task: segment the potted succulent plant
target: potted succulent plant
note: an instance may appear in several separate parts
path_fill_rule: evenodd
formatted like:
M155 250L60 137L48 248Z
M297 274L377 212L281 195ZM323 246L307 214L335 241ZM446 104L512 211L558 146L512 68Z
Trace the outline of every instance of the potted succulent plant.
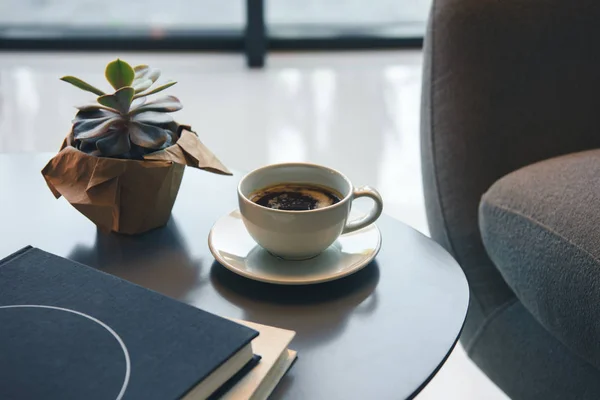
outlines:
M79 106L70 132L63 142L60 152L47 163L42 173L55 197L63 196L77 209L102 229L129 234L141 233L163 225L168 221L183 175L185 165L211 172L230 175L229 171L202 143L189 126L177 124L169 114L182 108L180 101L174 96L162 96L152 100L147 98L172 86L177 82L169 82L154 86L160 75L160 70L142 64L133 68L127 62L117 59L106 66L105 77L116 92L108 94L76 77L66 76L60 79L98 96L96 102Z

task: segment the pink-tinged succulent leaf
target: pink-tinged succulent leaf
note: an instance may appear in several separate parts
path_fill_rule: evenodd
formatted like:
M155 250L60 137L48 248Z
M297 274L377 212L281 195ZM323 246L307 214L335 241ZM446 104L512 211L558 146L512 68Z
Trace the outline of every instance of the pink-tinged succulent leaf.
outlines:
M159 126L168 125L174 121L173 117L170 115L165 113L150 111L146 111L148 112L143 112L133 116L132 121Z
M105 73L106 78L116 91L121 88L131 86L135 76L135 73L133 69L129 64L124 61L118 59L109 63L106 68Z
M119 117L103 117L105 118L89 119L84 119L76 121L73 125L73 135L76 140L83 140L98 139L107 135L107 134L112 127L123 120Z
M95 94L99 96L101 96L105 94L104 92L88 83L80 79L73 76L64 76L59 79L66 82L67 82L81 89Z
M134 92L133 87L128 86L122 88L118 90L113 94L106 95L98 97L97 101L102 105L119 111L120 113L125 114L128 112L133 98Z
M131 148L130 141L126 130L112 130L104 137L96 141L96 146L101 154L108 157L121 155L129 152Z
M142 97L151 95L162 91L176 84L178 82L174 81L173 81L160 85L148 92L136 94L133 99L136 99Z
M142 98L134 98L131 105L130 110L133 109L137 108L146 103L147 99L144 97L140 97Z
M144 91L151 87L153 83L153 81L149 79L135 79L132 84L136 94Z
M137 122L134 122L129 125L129 137L132 143L145 148L154 149L161 149L168 140L170 136L168 131L159 127L154 126Z
M167 112L174 112L182 109L182 105L180 101L176 97L172 96L164 96L152 101L149 101L142 105L135 108L131 108L129 114L133 115L148 111Z
M134 68L135 80L149 79L153 83L161 76L161 71L158 69L150 67L147 65L139 65Z
M114 117L123 120L121 125L125 125L125 118L119 114L113 112L102 110L91 110L89 111L79 111L76 115L72 122L74 124L80 124L85 121L92 120L96 120L112 118Z
M118 110L96 103L91 103L87 104L81 105L75 107L80 111L84 112L102 110L113 113L118 114Z

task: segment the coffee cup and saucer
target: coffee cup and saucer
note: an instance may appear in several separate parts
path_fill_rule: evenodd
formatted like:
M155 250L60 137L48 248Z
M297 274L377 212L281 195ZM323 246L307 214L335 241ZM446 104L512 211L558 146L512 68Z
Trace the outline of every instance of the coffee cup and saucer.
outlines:
M210 250L217 261L232 272L254 280L276 284L301 285L320 283L335 280L358 272L374 259L381 247L381 234L375 222L382 213L383 203L380 195L375 189L368 187L356 189L345 175L326 166L304 163L286 163L265 166L249 173L242 178L238 186L238 209L220 218L211 229L208 241ZM371 198L374 204L370 211L364 214L352 209L352 201L361 197Z

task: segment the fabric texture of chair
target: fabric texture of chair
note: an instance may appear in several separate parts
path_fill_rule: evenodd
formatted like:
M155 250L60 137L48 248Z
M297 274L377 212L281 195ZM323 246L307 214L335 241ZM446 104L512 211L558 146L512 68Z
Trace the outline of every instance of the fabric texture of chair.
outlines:
M472 359L513 399L545 398L600 398L597 345L591 344L594 327L583 330L561 325L569 322L566 314L580 312L576 304L552 304L577 295L561 293L550 299L539 293L545 281L535 281L531 265L523 265L513 258L498 269L486 251L478 223L478 208L482 195L500 178L523 167L558 156L600 147L600 128L596 118L600 78L600 2L585 0L570 2L555 0L433 0L425 42L421 121L423 176L427 213L432 237L451 252L464 269L471 288L469 312L461 340ZM503 248L495 243L506 232L495 226L496 231L490 231L486 241L497 264L505 263L510 254L498 254ZM546 291L565 290L569 285L545 285ZM494 212L494 217L501 217L484 202L481 213ZM579 291L593 290L595 283L589 282L589 286L578 287ZM503 224L513 217L502 216L497 222ZM564 269L577 269L576 265L567 264ZM569 290L577 289L574 280ZM554 320L559 314L567 319ZM517 243L525 247L531 243Z
M480 227L484 243L488 253L506 281L526 308L546 329L567 346L595 367L600 367L600 149L559 157L534 164L507 175L495 183L483 197L480 207Z

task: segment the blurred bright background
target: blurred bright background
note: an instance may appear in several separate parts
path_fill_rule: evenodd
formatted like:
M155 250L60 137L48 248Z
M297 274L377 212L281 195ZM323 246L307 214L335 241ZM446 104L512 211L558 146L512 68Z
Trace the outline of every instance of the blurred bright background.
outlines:
M3 0L0 4L0 37L13 39L24 38L30 39L75 38L142 38L187 37L208 39L242 35L246 19L246 0L171 0L166 2L161 0L133 1L111 0ZM374 0L367 2L360 0L267 0L265 4L265 23L271 37L324 37L348 35L362 37L417 38L423 36L430 0ZM258 1L249 0L251 6Z

